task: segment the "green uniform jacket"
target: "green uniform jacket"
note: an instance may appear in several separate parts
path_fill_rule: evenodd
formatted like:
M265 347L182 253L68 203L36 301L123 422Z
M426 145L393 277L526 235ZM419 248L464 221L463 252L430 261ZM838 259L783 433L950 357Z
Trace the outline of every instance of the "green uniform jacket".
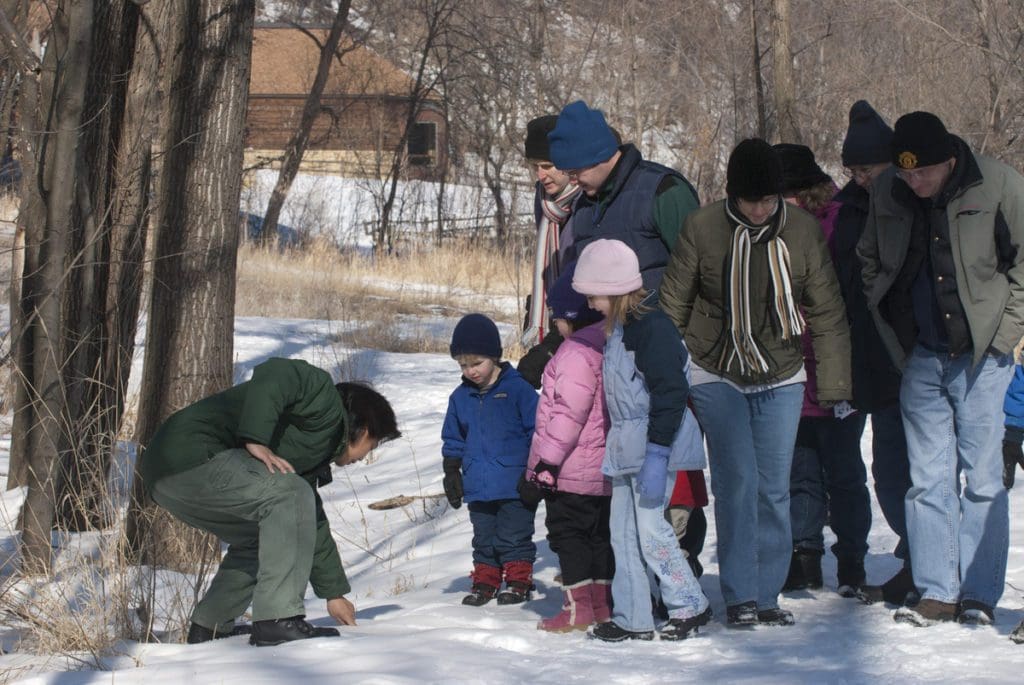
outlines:
M767 374L742 375L736 362L727 370L719 367L719 360L733 345L728 325L726 279L731 257L732 229L725 213L725 204L724 199L689 214L674 248L661 287L661 305L684 336L689 352L695 363L742 386L772 384L793 376L804 365L800 336L785 341L781 338L774 309L766 244L753 244L750 265L751 323L755 338L769 366ZM789 253L794 301L800 306L811 335L817 366L818 398L833 402L851 399L849 329L838 283L822 231L814 217L800 208L787 207L787 220L779 235L785 242Z
M966 316L973 343L973 364L977 364L990 347L1008 355L1019 342L1024 330L1024 177L1013 169L991 158L974 154L982 179L962 189L947 203L946 210L959 299ZM879 305L899 275L908 251L913 220L912 210L893 199L891 188L897 180L895 168L891 168L874 181L868 219L856 251L863 265L862 276L869 309L895 363L902 369L908 351L902 347L890 324L880 315ZM1001 264L997 241L1000 226L1005 228L1013 256L1009 264Z
M332 379L328 373L301 360L272 358L255 367L251 380L201 400L175 413L162 424L142 454L138 468L147 492L161 478L184 471L204 463L222 451L242 447L248 442L263 444L292 465L315 491L317 535L310 581L318 598L336 598L348 593L350 589L316 486L330 482L330 463L346 445L348 418Z

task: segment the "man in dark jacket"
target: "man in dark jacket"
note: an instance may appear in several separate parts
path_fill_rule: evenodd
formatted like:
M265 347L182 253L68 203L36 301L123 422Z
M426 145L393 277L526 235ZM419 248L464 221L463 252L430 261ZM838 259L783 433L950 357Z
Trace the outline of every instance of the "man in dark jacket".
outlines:
M853 404L858 410L871 414L872 436L872 472L876 497L886 521L899 539L893 554L903 562L903 569L881 585L862 585L860 597L867 602L884 601L902 605L908 594L914 591L907 540L904 498L911 485L905 438L899 407L900 374L889 355L867 307L856 246L862 235L867 220L872 181L891 166L891 148L892 130L866 100L855 102L850 111L848 130L842 146L842 161L851 179L835 197L841 204L834 235L835 265L850 324L851 338L851 366L853 385Z
M351 383L334 384L329 374L300 360L273 358L255 367L251 380L197 402L175 413L159 428L142 455L138 471L153 500L185 523L214 534L229 545L208 591L193 611L189 644L252 631L250 642L261 646L314 637L339 635L334 628L317 628L304 621L304 598L307 582L327 603L328 613L343 625L355 624L355 608L343 595L351 591L316 488L331 481L330 463L342 466L361 460L380 443L399 436L393 410L385 398L367 386ZM252 604L253 626L235 626L234 621Z
M948 133L943 123L932 113L914 112L899 118L894 129L892 160L897 167L882 173L873 187L866 228L858 246L867 301L894 361L903 368L900 402L907 442L912 484L905 501L913 580L922 598L915 606L898 609L895 619L921 626L947 620L989 625L1004 586L1009 531L1008 498L1002 482L1002 402L1013 371L1012 352L1024 331L1024 177L1004 164L974 153L963 140Z
M671 251L687 214L699 206L696 191L686 178L677 171L643 159L638 149L631 144L619 145L602 112L591 109L581 100L563 107L553 130L548 135L552 162L584 191L573 209L572 228L573 244L566 250L565 263L575 261L585 245L599 238L616 239L626 243L637 254L645 289L654 290L658 288Z

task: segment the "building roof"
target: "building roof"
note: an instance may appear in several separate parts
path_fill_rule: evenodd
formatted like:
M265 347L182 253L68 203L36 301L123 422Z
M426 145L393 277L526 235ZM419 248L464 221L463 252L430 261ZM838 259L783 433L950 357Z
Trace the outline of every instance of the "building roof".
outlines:
M328 35L328 28L270 27L256 27L254 34L250 88L250 97L264 95L305 95L309 90L315 77L320 55L319 45L307 34L312 34L322 43ZM354 44L350 37L344 36L339 49L341 60L333 62L324 94L408 96L415 81L404 71L369 48Z

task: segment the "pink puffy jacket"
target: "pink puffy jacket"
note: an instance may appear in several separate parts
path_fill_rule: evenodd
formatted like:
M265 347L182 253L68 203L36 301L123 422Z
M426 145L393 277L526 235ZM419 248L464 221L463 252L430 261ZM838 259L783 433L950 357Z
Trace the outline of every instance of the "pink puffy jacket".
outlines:
M542 378L542 387L526 474L528 480L533 478L537 464L543 462L557 468L556 490L585 495L611 495L610 481L601 473L608 422L602 382L602 359L605 340L603 320L581 329L560 345L555 354L546 366Z

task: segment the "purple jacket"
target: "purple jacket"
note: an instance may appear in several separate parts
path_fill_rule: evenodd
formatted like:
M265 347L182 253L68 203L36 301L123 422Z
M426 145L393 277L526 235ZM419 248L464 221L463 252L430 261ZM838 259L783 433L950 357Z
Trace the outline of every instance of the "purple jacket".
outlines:
M561 344L543 372L541 396L538 404L534 433L527 465L526 477L531 480L540 461L557 468L557 491L586 495L611 495L611 484L601 472L608 422L604 399L602 376L602 360L605 341L603 320L578 331Z

